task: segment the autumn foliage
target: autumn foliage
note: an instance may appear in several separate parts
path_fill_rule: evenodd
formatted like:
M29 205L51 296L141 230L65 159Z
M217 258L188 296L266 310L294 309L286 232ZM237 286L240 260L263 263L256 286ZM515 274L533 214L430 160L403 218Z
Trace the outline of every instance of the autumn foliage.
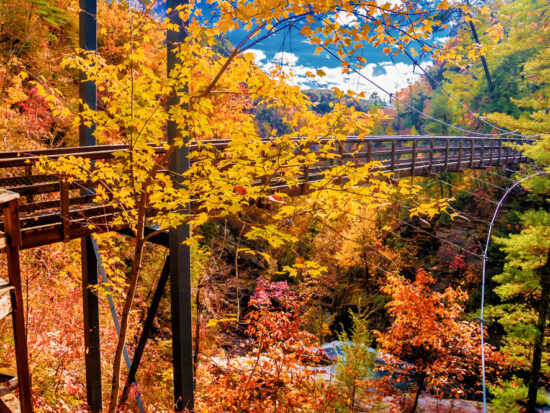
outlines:
M429 286L436 281L425 270L419 270L413 283L396 276L388 279L388 285L382 288L392 299L387 305L389 314L392 318L392 324L387 332L377 333L381 351L386 352L390 368L398 365L407 370L413 375L417 384L417 396L424 389L439 395L447 394L456 397L464 396L468 390L476 392L477 388L466 389L466 383L476 384L480 374L480 341L478 327L471 322L464 319L464 310L460 303L467 297L464 292L449 287L442 293L434 291ZM505 360L492 346L485 344L486 359L490 366L488 372L493 375L505 366Z

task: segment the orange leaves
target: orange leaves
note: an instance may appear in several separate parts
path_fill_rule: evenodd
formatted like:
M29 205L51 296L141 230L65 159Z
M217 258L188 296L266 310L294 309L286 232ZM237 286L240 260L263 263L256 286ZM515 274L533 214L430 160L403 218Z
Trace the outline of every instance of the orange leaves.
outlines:
M334 399L337 395L334 388L329 383L318 381L316 372L303 368L309 364L319 363L320 358L315 347L315 337L300 328L301 321L294 301L287 299L293 295L285 282L269 283L260 278L251 303L254 303L248 316L248 327L246 333L249 338L249 349L246 357L230 358L208 365L208 361L201 363L202 370L198 376L200 392L198 396L199 412L202 406L207 411L213 411L261 413L274 410L291 411L296 405L305 411L330 411Z
M479 379L479 331L476 325L463 319L463 307L459 304L466 299L467 295L459 289L448 288L442 293L433 291L431 287L435 282L434 278L424 270L419 270L414 281L410 282L400 277L390 277L388 285L382 289L391 296L391 300L386 307L395 320L387 333L379 333L379 341L384 351L412 364L408 368L425 375L428 389L436 393L441 392L451 384L453 392L460 392L465 378ZM495 370L502 367L502 357L489 346L486 346L487 358Z

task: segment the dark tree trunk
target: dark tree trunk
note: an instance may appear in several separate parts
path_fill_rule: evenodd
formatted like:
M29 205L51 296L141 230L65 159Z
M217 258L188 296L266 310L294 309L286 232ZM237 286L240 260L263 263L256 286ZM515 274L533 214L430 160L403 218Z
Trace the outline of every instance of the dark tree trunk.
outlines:
M550 248L549 250L547 260L541 271L541 297L538 310L538 318L537 327L538 333L535 340L532 363L528 386L528 393L526 413L535 413L536 401L539 385L542 357L544 342L544 335L548 313L548 308L550 304Z
M425 376L422 372L418 377L417 382L417 391L416 391L414 403L411 409L410 413L415 413L417 408L418 404L419 397L423 389L424 385Z
M488 85L490 91L493 91L493 84L485 57L482 55L480 57L483 67L487 81ZM471 20L469 23L472 33L474 39L477 44L480 44L479 38L477 32L475 28L475 26Z

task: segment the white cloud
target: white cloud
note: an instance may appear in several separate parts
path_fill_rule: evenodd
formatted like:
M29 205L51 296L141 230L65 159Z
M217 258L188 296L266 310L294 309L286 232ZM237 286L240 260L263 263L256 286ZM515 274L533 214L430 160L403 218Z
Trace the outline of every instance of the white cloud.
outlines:
M298 58L292 53L281 52L276 55L272 62L262 65L263 70L270 73L276 65L281 66L281 70L285 73L293 75L293 83L305 89L314 88L330 88L335 87L344 91L364 92L367 96L376 91L384 100L388 101L390 97L379 88L368 81L367 78L388 92L392 94L406 87L410 84L420 79L423 71L411 64L401 63L383 62L379 64L368 64L357 73L343 73L340 67L333 68L325 67L310 67L296 64ZM322 69L326 76L313 78L307 77L306 73L316 73L316 69ZM421 64L423 68L430 66L431 62L425 62Z
M336 14L335 19L338 23L344 26L355 26L358 24L358 20L354 14L347 12L341 11Z
M261 65L263 60L265 60L267 56L266 55L262 50L256 49L250 49L246 51L248 52L246 53L251 53L254 57L256 64Z
M273 61L279 64L287 66L293 66L297 64L298 58L294 53L284 52L279 52L274 55Z

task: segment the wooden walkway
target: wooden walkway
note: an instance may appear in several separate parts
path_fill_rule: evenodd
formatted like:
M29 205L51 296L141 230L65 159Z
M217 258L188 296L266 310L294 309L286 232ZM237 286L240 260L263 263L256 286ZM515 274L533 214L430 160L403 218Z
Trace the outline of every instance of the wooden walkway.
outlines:
M0 178L0 187L4 193L8 191L18 194L20 198L18 209L21 244L21 249L25 249L78 238L92 233L121 228L109 228L109 223L116 212L110 208L92 203L92 196L81 195L78 190L85 186L84 182L63 183L57 175L33 175L33 164L41 157L56 159L69 155L96 160L112 159L114 152L126 149L121 145L104 145L92 147L78 147L20 152L0 152L0 169L5 177ZM381 163L380 170L392 172L396 178L408 176L427 176L445 171L459 172L465 169L477 169L503 165L511 166L529 160L505 144L514 140L460 136L445 137L435 136L375 136L364 139L350 138L337 144L338 155L335 160L304 169L300 185L289 189L274 178L269 184L273 191L286 191L293 195L303 194L303 189L310 183L320 180L324 170L349 161L360 163L376 161ZM227 140L209 141L217 150L227 147ZM4 219L0 219L0 249L6 244L2 234L5 230ZM191 151L196 150L196 145L191 145ZM94 224L94 229L88 228L90 223Z

